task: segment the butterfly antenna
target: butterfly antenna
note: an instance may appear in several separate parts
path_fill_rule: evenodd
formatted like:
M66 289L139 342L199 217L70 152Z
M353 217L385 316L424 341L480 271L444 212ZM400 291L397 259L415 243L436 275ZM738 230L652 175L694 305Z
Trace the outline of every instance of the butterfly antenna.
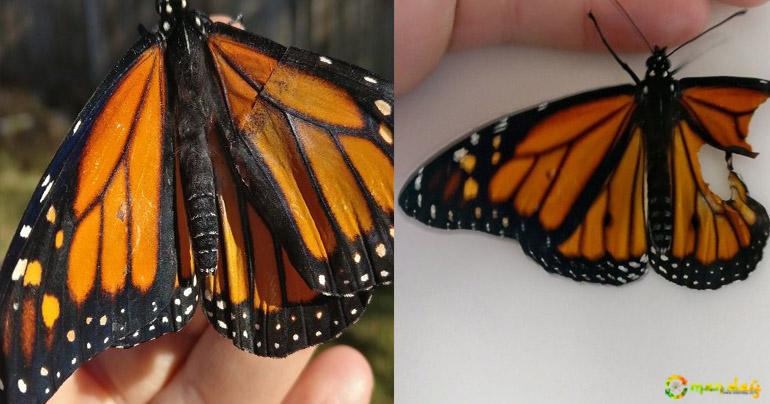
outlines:
M653 47L649 41L640 29L635 23L626 9L622 5L618 0L614 0L614 3L616 6L629 22L634 29L637 33L643 40L650 51L653 52Z
M640 84L641 81L631 68L621 59L611 47L608 42L601 29L595 17L591 11L589 11L588 16L593 23L603 43L608 50L616 61L620 64L623 69L630 74L636 84Z
M702 32L689 40L683 43L670 52L665 56L669 57L677 51L687 45L693 42L709 32L717 28L726 23L730 20L738 16L745 15L748 10L744 9L734 13L723 20Z
M694 61L701 57L702 55L719 46L724 43L722 41L721 43L715 44L697 54L697 55L691 58L691 60L686 61L677 66L673 69L672 68L671 74L674 75L685 68Z

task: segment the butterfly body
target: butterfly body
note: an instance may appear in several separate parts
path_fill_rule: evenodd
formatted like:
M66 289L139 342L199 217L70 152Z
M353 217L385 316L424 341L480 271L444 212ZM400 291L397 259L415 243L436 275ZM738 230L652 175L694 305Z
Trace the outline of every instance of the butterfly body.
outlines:
M581 281L621 285L640 278L649 266L674 283L697 289L713 289L748 276L761 258L770 225L765 208L749 197L746 186L733 171L732 154L756 156L746 141L751 114L770 96L770 85L767 80L735 77L700 77L675 80L665 48L655 47L647 63L647 72L641 80L622 62L636 84L603 88L544 103L530 109L502 117L474 131L428 161L406 182L398 201L406 213L431 226L446 229L469 229L517 239L525 252L547 271ZM732 196L726 201L711 191L701 175L698 151L703 144L725 151Z
M303 50L292 48L209 19L204 14L187 8L186 0L158 0L158 32L143 31L138 41L111 71L84 108L38 184L5 257L0 274L0 402L44 402L83 363L109 347L130 347L183 328L200 303L213 328L242 350L269 357L283 357L301 349L330 340L359 319L370 301L373 287L393 281L393 85L360 68Z
M648 197L647 201L648 223L648 230L652 242L658 250L666 252L670 247L673 225L672 221L673 213L671 178L668 164L674 128L680 114L673 102L678 96L678 84L670 71L670 64L665 54L665 49L656 48L647 62L648 69L644 79L637 87L641 88L641 94L638 94L639 113L644 117L659 117L659 119L640 119L640 124L643 128L648 172L646 177Z
M180 175L183 179L182 190L188 207L187 218L190 228L192 245L196 267L202 274L211 274L217 267L220 224L216 212L217 206L214 173L207 138L217 121L213 115L215 102L221 95L217 94L210 80L212 69L205 57L205 37L200 17L178 4L169 14L164 11L161 24L163 35L168 35L166 42L168 57L176 62L167 66L170 87L176 91L173 108L173 117L177 130L179 142Z

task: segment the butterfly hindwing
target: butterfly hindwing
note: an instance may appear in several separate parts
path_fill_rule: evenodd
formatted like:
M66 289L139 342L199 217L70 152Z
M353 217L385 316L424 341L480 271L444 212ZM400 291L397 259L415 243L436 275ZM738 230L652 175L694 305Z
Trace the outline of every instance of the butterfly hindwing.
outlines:
M235 134L229 134L225 127L226 148L253 206L275 232L276 237L286 251L288 259L311 288L330 295L350 295L393 280L393 210L392 179L393 163L392 86L360 68L294 48L283 48L269 41L221 24L212 25L209 45L227 106L224 113L230 116Z
M586 213L581 223L566 240L556 245L546 239L537 240L530 237L520 237L524 251L551 272L567 276L580 281L591 281L619 285L638 279L646 270L648 244L644 202L645 160L644 138L641 129L635 127L631 132L631 138L619 162Z
M222 231L220 262L216 273L206 277L203 285L205 313L216 330L233 341L239 348L265 356L282 357L300 349L326 341L336 336L346 327L359 319L370 299L369 293L361 292L345 297L328 296L310 288L290 260L286 249L275 236L276 231L251 203L242 184L237 181L231 164L218 142L223 140L212 133L210 141L217 185L218 205Z
M162 48L155 37L148 35L141 39L110 74L84 109L34 194L3 265L2 284L2 381L7 399L20 401L34 397L49 397L76 368L99 352L122 341L156 318L157 312L168 306L172 292L177 261L174 245L173 139L167 113L167 91Z

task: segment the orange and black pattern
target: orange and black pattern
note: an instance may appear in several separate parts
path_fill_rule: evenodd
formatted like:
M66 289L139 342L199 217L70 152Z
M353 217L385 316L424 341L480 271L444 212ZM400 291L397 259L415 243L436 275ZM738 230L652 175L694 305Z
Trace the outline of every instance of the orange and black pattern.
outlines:
M768 234L769 219L763 206L749 197L746 186L733 170L732 157L728 157L729 182L732 198L726 201L710 190L703 179L697 157L704 140L696 135L688 122L681 121L674 130L672 168L673 180L676 185L673 196L674 208L673 239L671 249L667 254L655 251L651 255L651 262L658 272L667 278L679 284L696 288L711 288L737 280L745 279L760 259Z
M406 182L398 201L406 213L431 226L449 229L470 229L518 239L525 253L548 271L578 280L618 285L640 278L649 266L673 282L697 289L713 289L748 276L761 258L770 225L765 209L748 196L748 191L731 166L733 153L756 157L746 140L750 118L759 105L770 96L770 86L766 80L723 77L672 79L663 50L656 47L646 79L638 84L601 89L539 105L523 112L501 118L468 135L426 163ZM697 151L705 142L726 152L732 199L725 201L710 190L701 175Z
M135 344L157 336L143 327L156 319L175 294L182 293L175 279L180 271L175 253L174 190L162 184L173 181L171 129L164 118L168 105L162 48L157 41L146 37L134 47L105 82L79 117L34 194L3 264L0 281L3 303L0 307L2 350L0 375L5 401L44 401L83 363L110 346ZM180 328L186 321L179 321L169 326Z
M186 9L186 1L159 0L159 32L146 32L114 69L82 111L32 197L0 271L0 339L0 402L45 402L80 365L109 347L129 347L183 328L195 313L199 299L213 327L244 351L277 358L334 338L361 317L377 286L393 280L393 97L391 84L349 64L276 43L210 20L203 14Z
M379 78L345 63L291 48L284 52L280 61L273 58L271 45L238 40L243 33L225 26L218 26L218 31L210 36L209 47L213 55L235 132L224 134L236 171L256 207L272 220L293 224L275 228L276 241L280 242L298 273L310 287L327 295L349 295L392 281L393 253L393 123L392 94ZM264 71L264 65L274 67L270 73ZM261 64L249 64L248 60L261 60Z

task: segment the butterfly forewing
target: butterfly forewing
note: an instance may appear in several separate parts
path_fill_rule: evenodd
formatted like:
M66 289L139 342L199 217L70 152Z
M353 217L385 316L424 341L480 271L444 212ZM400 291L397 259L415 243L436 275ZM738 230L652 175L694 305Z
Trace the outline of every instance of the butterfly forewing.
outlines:
M227 136L227 148L252 205L274 230L277 239L286 251L288 259L311 288L325 294L338 295L352 294L392 280L393 261L392 192L393 150L392 119L392 91L389 84L358 68L295 48L279 50L275 45L223 25L216 25L209 44L220 80L229 115L237 136Z
M635 279L641 274L646 246L646 231L643 216L644 149L642 131L629 125L636 111L632 86L621 86L579 95L539 106L522 113L502 118L466 137L421 168L407 184L399 199L405 211L426 223L439 228L467 228L519 239L525 252L550 271L577 279L616 284Z
M82 113L34 195L4 264L3 276L2 335L3 342L2 379L8 399L17 400L34 397L47 397L80 365L98 353L132 334L155 319L157 311L169 305L178 260L174 254L173 176L172 139L167 117L167 93L162 47L147 36L134 47L102 85Z
M750 121L755 111L770 95L770 85L762 80L730 77L701 77L697 78L686 78L680 81L681 95L679 101L686 112L685 116L692 127L704 140L712 146L735 153L751 156L755 155L746 140Z

